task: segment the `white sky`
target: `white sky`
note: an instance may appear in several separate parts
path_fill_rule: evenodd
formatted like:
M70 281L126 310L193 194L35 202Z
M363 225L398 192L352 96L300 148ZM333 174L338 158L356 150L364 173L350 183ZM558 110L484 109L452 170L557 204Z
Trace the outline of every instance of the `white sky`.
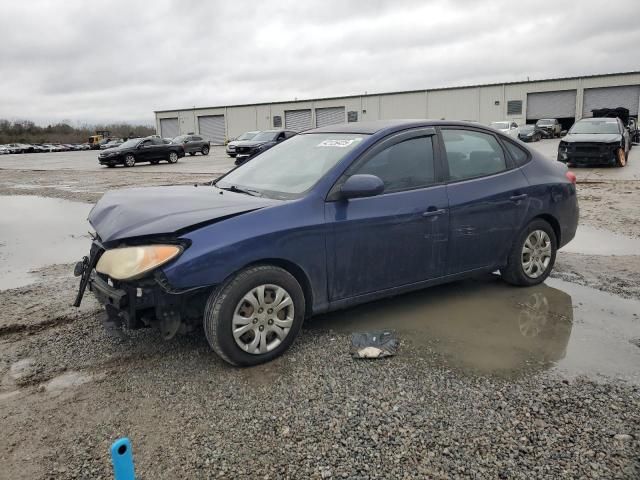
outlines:
M153 110L285 100L484 83L640 70L640 0L562 0L545 2L531 1L474 0L358 1L339 0L307 1L173 1L169 0L88 2L77 0L0 0L0 118L29 119L42 123L66 119L76 122L127 121L153 123Z

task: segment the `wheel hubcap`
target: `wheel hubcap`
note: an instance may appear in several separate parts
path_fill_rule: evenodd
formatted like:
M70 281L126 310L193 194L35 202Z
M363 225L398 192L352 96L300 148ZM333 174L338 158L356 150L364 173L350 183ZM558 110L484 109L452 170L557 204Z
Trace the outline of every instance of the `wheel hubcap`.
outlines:
M257 287L246 293L238 303L235 309L232 321L232 331L235 342L243 350L251 354L257 355L267 353L281 344L288 334L293 323L294 315L294 305L291 297L285 289L276 285L266 284Z
M524 244L522 251L522 266L525 274L531 278L537 278L544 274L550 264L552 251L551 248L551 240L549 236L545 231L539 230L535 230L529 234Z
M129 166L130 166L134 164L134 158L131 156L127 156L125 160L126 164Z

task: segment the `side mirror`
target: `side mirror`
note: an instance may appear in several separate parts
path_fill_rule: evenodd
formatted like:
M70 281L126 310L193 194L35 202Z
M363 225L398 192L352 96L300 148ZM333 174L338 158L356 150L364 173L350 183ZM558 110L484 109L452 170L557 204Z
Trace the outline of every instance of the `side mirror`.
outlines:
M384 192L384 184L380 178L374 175L364 174L357 174L348 178L341 187L340 191L342 199L369 197L378 195Z
M567 135L567 130L562 130L560 133L560 137L563 137Z

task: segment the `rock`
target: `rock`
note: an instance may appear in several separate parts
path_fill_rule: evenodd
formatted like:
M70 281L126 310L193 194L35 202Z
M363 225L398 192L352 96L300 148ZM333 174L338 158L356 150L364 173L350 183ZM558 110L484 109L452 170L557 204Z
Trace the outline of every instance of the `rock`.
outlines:
M634 438L631 435L627 434L615 434L613 438L618 441L624 442L629 441L630 441Z

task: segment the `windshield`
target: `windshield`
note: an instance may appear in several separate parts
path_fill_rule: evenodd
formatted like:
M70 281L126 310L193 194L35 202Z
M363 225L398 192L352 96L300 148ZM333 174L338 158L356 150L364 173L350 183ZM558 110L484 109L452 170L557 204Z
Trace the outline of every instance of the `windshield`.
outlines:
M496 129L509 129L509 123L507 122L492 122L490 126Z
M619 132L618 124L616 119L604 119L600 120L590 120L580 121L574 124L568 133L575 134L618 134Z
M537 120L539 121L535 124L538 125L545 126L549 126L553 125L554 122L552 120L548 119L540 119L542 120Z
M264 131L266 132L261 132L255 135L252 139L252 140L257 141L270 141L274 140L276 136L281 132L277 131L276 132L270 131Z
M120 147L127 148L135 147L140 141L142 139L131 139L121 144Z
M250 140L254 138L260 132L254 131L250 132L246 132L241 135L236 139L240 141L246 140Z
M220 188L235 188L257 192L258 194L276 198L293 198L307 191L320 180L325 173L335 165L347 154L362 142L367 135L355 134L318 133L314 134L298 135L273 147L232 171L215 184Z
M174 138L173 138L172 142L175 143L183 143L188 137L188 135L182 135Z

